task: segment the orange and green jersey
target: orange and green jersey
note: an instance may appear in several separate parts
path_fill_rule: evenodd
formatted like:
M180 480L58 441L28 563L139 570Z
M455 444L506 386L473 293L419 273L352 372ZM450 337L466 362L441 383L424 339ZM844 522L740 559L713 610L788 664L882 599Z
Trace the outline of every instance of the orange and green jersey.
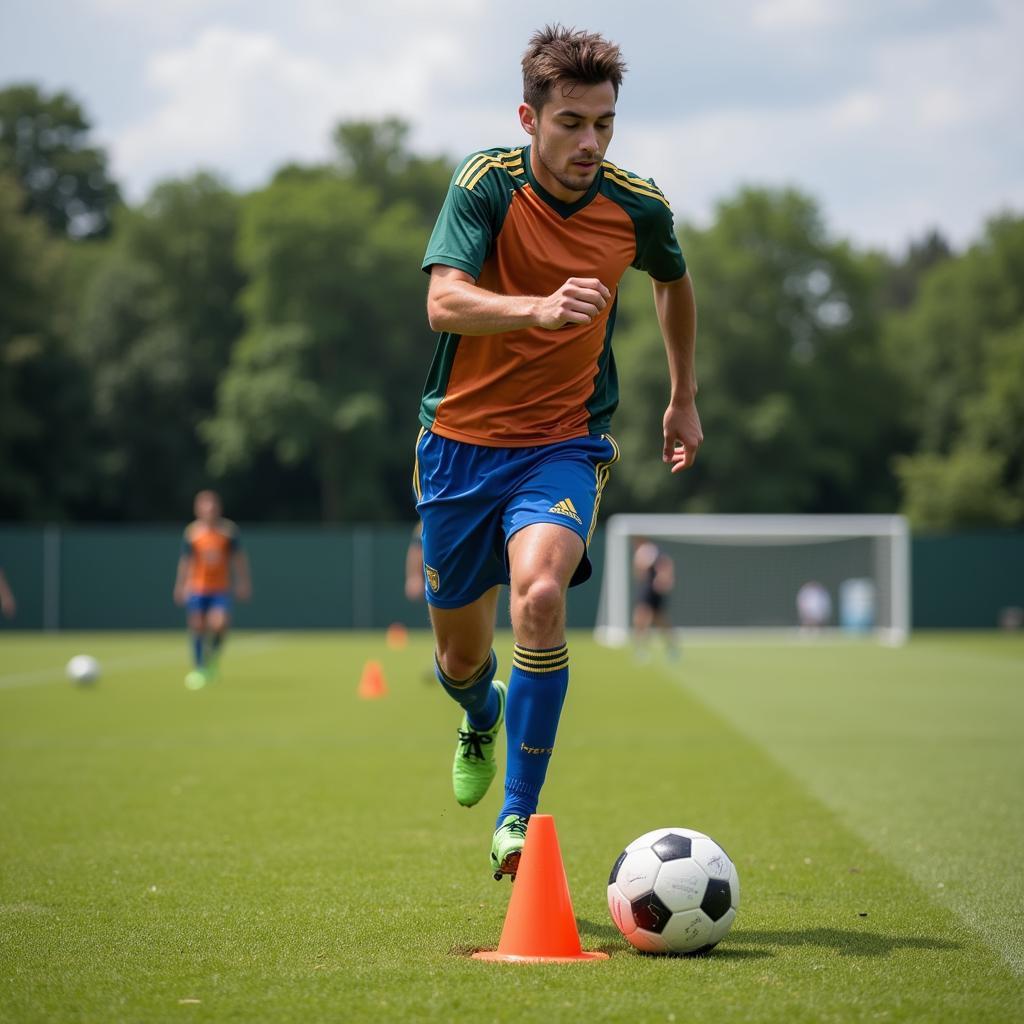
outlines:
M439 263L471 274L480 287L502 295L551 295L571 277L597 278L609 288L613 298L589 324L566 326L554 331L531 328L486 335L440 334L421 403L420 420L430 431L454 440L492 447L527 447L607 432L618 401L617 376L611 346L619 281L628 267L640 268L662 283L682 278L687 269L676 238L670 205L652 180L640 178L605 161L588 191L577 201L565 204L546 191L532 175L529 149L491 149L471 155L457 168L422 262L424 271Z
M240 547L238 527L228 519L220 519L213 527L198 520L191 523L184 531L182 553L189 561L186 588L189 594L200 595L229 591L231 581L231 557Z

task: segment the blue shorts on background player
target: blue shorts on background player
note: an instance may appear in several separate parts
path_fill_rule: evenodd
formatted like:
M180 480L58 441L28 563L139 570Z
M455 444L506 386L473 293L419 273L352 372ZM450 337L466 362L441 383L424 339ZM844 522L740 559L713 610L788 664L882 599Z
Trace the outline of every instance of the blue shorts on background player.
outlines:
M232 597L227 591L208 593L190 594L186 597L185 606L187 612L199 612L204 614L214 609L221 609L229 613L232 606Z

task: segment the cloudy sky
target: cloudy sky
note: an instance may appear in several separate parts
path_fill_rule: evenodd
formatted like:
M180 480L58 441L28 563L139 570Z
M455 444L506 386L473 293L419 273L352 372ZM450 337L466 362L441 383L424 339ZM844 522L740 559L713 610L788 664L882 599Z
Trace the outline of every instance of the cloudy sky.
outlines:
M237 188L257 187L282 161L322 159L331 127L339 118L399 114L413 123L416 149L458 157L477 148L518 143L519 58L531 30L549 19L601 31L621 44L630 67L620 98L617 134L609 156L622 166L658 180L680 217L706 222L716 202L744 183L795 184L820 199L834 233L893 249L935 225L961 244L976 236L985 217L1006 207L1024 212L1024 0L718 0L712 3L591 0L587 3L529 0L501 4L480 0L0 0L0 85L27 80L70 91L83 103L129 197L137 200L158 180L202 167L216 170Z

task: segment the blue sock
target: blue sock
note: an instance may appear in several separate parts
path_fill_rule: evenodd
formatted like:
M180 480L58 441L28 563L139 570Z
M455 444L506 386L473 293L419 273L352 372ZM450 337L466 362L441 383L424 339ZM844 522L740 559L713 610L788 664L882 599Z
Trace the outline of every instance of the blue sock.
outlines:
M527 816L535 813L553 749L559 720L569 681L567 645L545 650L533 650L516 644L514 648L513 667L509 680L506 711L507 760L504 803L497 819L498 827L507 814Z
M497 720L500 708L498 693L492 685L497 666L497 658L492 650L486 662L467 680L455 680L445 674L435 659L435 669L438 680L449 695L465 710L471 728L478 731L485 731L493 727Z
M193 657L196 668L202 668L204 657L204 640L202 632L193 632L192 637Z

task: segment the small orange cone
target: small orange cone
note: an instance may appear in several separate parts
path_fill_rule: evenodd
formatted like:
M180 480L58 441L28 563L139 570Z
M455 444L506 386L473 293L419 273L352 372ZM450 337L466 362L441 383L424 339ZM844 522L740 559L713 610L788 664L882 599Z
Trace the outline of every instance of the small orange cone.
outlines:
M582 950L552 815L536 814L530 816L526 838L497 951L479 951L472 958L490 961L538 963L587 961L607 959L607 954Z
M405 649L408 643L408 631L405 625L400 622L394 622L388 626L385 635L385 640L388 647L393 650L401 650Z
M358 696L365 700L384 698L388 692L382 669L379 662L372 660L365 664L357 691Z

